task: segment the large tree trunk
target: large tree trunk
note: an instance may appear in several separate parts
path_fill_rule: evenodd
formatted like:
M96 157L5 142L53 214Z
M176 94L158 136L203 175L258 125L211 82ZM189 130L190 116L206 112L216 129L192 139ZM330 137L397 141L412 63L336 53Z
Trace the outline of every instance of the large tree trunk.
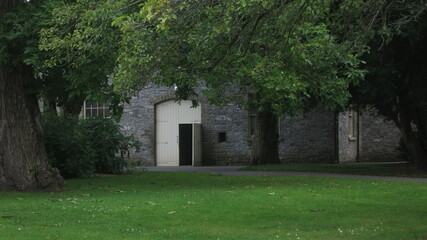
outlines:
M271 112L267 111L265 112L260 112L256 114L256 119L252 150L251 154L250 163L251 165L268 164L280 163L279 155L278 150L278 142L279 138L278 129L278 118Z
M40 120L40 111L38 107L36 96L32 94L25 88L26 84L32 79L32 71L28 67L22 66L11 66L0 63L0 190L12 190L25 191L38 190L55 191L63 189L63 180L57 169L51 167L48 163L42 137L42 128ZM4 14L20 1L16 0L0 0L0 19L4 17Z
M27 92L24 86L24 82L32 73L23 67L13 67L0 65L0 168L0 190L14 190L23 191L40 190L55 191L63 189L63 180L57 169L51 167L48 162L42 137L42 128L40 118L40 113L37 102L36 96Z
M416 135L413 129L409 115L408 109L407 102L404 97L400 97L399 108L399 116L400 128L403 140L405 147L409 153L410 156L413 160L418 168L422 169L427 170L427 149L425 149L421 141L420 137Z

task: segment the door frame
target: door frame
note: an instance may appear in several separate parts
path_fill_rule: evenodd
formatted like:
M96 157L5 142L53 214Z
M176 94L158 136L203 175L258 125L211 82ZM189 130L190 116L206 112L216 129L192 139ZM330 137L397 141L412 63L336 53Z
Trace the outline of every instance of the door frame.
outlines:
M177 124L173 123L177 129L177 134L176 139L178 146L178 150L175 154L179 157L177 157L176 164L170 165L163 165L166 166L180 166L180 161L179 156L180 152L179 141L179 124L192 124L192 162L191 166L201 165L201 153L202 151L201 146L201 115L202 107L200 103L199 104L196 109L197 109L196 115L193 119L185 120L181 120L179 115L180 115L182 108L180 106L184 102L186 106L191 106L192 102L187 100L183 100L179 103L175 102L174 106L178 108L177 110L178 114L177 120L178 118ZM158 106L176 100L174 99L168 99L170 100L162 101L154 105L155 114L154 115L154 155L155 165L158 166L158 150L159 152L158 145L158 135L159 131L158 126ZM199 125L198 128L199 134L200 136L196 137L194 135L195 124ZM196 145L194 141L199 137L200 140ZM197 155L196 158L196 165L195 162L195 151ZM198 152L194 149L198 147L199 148ZM185 113L182 114L185 115Z

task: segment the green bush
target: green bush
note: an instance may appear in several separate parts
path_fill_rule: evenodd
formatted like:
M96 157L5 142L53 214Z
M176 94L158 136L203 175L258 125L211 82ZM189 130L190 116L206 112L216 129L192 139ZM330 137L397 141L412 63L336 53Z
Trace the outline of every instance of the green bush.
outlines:
M86 135L77 130L78 121L73 119L68 119L51 116L44 116L43 122L44 128L44 138L46 150L51 165L59 169L61 174L65 178L73 178L88 177L92 176L95 171L94 153L91 148L87 143Z
M126 161L124 160L124 156L129 149L132 148L139 149L139 143L131 136L124 136L120 131L120 125L110 119L100 118L90 118L92 119L81 120L79 127L80 131L85 133L88 144L96 155L94 155L96 171L99 173L110 173L117 174L121 173L126 165Z
M121 174L126 165L124 154L131 148L139 149L139 143L131 136L124 136L120 131L120 126L111 119L96 118L79 120L53 116L44 116L45 146L51 164L59 169L63 178L79 178L92 176L96 173L106 173Z

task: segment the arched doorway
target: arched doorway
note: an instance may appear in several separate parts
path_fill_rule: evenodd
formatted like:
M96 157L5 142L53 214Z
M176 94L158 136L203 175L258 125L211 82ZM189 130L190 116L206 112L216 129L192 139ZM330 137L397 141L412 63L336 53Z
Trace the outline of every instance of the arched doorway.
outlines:
M178 103L173 100L169 100L156 105L156 166L163 166L196 165L200 165L201 161L201 131L200 127L201 121L201 108L200 104L197 108L192 108L192 101L182 101Z

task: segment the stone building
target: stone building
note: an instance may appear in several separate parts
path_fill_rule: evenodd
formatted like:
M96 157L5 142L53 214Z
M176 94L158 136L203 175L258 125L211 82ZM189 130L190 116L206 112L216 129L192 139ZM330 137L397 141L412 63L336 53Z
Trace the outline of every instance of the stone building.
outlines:
M131 134L143 144L139 152L132 153L131 158L143 165L175 166L180 165L248 165L252 142L254 116L241 109L235 103L220 107L213 106L204 98L197 99L199 103L198 108L192 108L191 101L176 102L173 88L145 87L125 107L121 122L123 129L127 134ZM279 118L279 154L282 162L313 162L320 163L378 161L395 161L399 159L399 153L396 149L399 143L400 135L399 130L392 124L372 115L367 114L359 115L353 111L344 112L339 114L320 110L315 110L303 116L293 117L284 116Z

